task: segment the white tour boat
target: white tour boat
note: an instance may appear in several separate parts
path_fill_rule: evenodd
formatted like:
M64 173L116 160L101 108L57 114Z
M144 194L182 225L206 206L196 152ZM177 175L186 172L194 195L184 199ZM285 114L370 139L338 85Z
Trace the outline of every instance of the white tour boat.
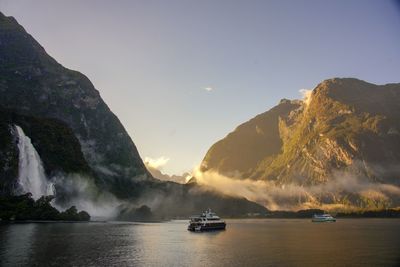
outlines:
M314 214L312 218L312 222L336 222L336 219L332 216L329 214Z
M188 229L190 231L204 231L221 230L225 230L226 226L226 224L224 220L223 220L219 217L213 212L209 209L208 210L204 212L200 215L190 217L190 219Z

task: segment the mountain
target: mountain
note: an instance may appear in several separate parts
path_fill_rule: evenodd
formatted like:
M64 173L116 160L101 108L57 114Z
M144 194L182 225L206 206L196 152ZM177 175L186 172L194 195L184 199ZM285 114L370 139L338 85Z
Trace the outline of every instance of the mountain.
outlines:
M146 167L153 177L163 181L172 181L174 182L183 184L186 183L187 177L190 177L191 175L191 174L187 172L182 174L183 175L170 175L163 173L158 169L153 167L146 164Z
M7 196L21 192L21 172L28 181L23 185L29 189L36 185L36 195L41 195L50 187L50 192L56 192L55 203L63 208L73 205L91 212L98 212L101 217L103 210L112 209L112 213L121 212L122 217L131 219L130 213L137 214L137 207L149 207L156 216L166 218L189 215L213 206L218 213L234 216L242 216L248 213L261 213L267 211L265 207L241 197L233 197L194 183L188 184L161 181L153 177L146 168L132 140L116 116L112 113L88 78L79 72L67 69L54 60L35 39L24 30L13 17L7 17L0 12L0 195Z
M352 78L335 78L324 81L317 86L304 101L292 100L283 100L275 107L241 125L223 139L214 144L207 153L201 165L203 171L213 171L240 179L246 178L271 182L278 186L297 185L302 187L324 185L343 177L353 176L367 183L379 185L400 185L400 120L400 84L376 85ZM396 187L395 195L399 195L400 189ZM351 193L351 185L347 185L347 190Z
M240 125L232 132L228 134L228 136L211 146L202 162L201 167L201 171L214 170L226 175L233 176L240 175L247 172L263 159L272 157L280 153L283 144L279 132L279 118L288 116L290 112L301 107L301 101L291 101L284 99L277 106L266 112L257 116L249 121Z
M48 55L42 46L18 24L14 18L5 16L0 13L0 92L2 96L0 100L0 105L19 113L25 115L58 119L70 127L79 141L85 158L99 180L99 185L110 189L116 195L122 197L128 197L130 192L125 189L135 185L131 182L140 179L152 179L145 167L134 144L118 119L110 110L87 77L78 72L65 68Z

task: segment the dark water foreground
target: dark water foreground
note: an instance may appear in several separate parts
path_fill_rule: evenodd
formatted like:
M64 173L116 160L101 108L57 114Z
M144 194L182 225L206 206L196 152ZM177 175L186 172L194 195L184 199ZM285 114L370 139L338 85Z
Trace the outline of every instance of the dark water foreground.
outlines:
M187 221L176 221L165 223L142 224L124 223L40 223L0 225L0 266L208 266L376 266L400 266L400 219L342 219L335 223L312 223L307 219L262 219L258 220L228 220L227 231L207 233L193 233L186 230Z

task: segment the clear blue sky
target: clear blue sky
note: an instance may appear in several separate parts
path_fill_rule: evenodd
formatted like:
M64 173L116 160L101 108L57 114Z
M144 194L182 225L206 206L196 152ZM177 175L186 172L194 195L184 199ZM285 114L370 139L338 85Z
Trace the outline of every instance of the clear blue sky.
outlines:
M157 158L163 156L170 159L163 170L168 173L179 173L190 169L200 162L209 147L241 123L271 108L282 98L300 98L299 90L303 88L313 88L322 80L333 77L354 77L378 84L400 81L400 5L390 0L334 1L200 0L196 1L188 0L84 1L0 0L0 10L7 15L12 15L44 46L47 52L68 68L78 70L88 76L112 110L119 117L135 143L142 157ZM211 86L211 92L204 89Z

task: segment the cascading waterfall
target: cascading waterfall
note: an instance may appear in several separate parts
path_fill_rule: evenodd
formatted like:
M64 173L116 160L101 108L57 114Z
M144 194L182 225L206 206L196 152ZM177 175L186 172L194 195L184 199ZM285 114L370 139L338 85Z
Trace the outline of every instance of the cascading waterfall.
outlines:
M30 139L19 126L15 125L16 130L18 138L19 160L19 171L18 182L24 194L25 193L30 192L35 200L39 198L44 195L54 195L55 191L53 183L47 180L41 160L39 155L36 150L32 144Z

